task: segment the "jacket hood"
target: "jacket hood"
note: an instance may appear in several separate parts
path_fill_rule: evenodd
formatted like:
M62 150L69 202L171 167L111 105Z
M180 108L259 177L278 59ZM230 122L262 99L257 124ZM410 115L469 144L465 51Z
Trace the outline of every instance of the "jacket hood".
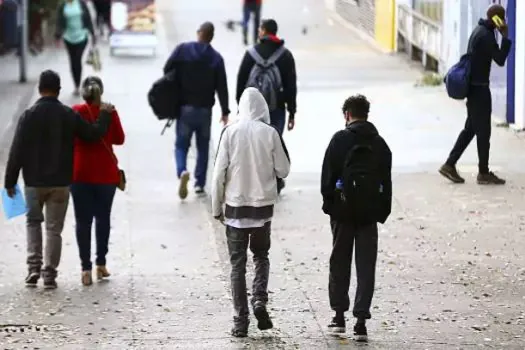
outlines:
M262 95L257 89L252 87L246 88L241 96L239 103L239 120L246 120L261 121L270 124L270 116L268 106L265 99Z
M355 133L360 136L369 137L375 136L378 135L378 131L375 126L371 123L367 121L357 121L353 122L347 126L347 130L351 131Z
M495 28L494 23L493 25L492 21L486 19L480 18L478 22L478 24L485 27L490 30L494 30Z

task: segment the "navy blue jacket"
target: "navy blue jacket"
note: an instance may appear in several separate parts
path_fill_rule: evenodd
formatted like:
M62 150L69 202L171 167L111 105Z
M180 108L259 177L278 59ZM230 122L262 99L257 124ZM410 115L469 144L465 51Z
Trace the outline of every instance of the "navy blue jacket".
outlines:
M215 92L217 92L223 115L229 115L229 101L226 72L223 58L210 44L198 42L189 42L178 45L166 63L164 69L164 75L176 68L180 87L180 101L181 105L191 105L191 106L212 108L215 103Z

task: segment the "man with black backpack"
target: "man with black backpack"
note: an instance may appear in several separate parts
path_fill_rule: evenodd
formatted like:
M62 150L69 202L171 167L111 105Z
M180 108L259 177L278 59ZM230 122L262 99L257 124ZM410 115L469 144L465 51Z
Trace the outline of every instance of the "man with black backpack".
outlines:
M342 107L347 127L333 136L326 152L323 164L321 182L321 191L323 198L323 212L330 216L333 239L333 249L330 259L329 296L331 308L335 311L335 316L328 327L331 333L346 333L346 323L344 314L350 308L349 294L352 252L355 241L355 255L357 278L357 288L353 314L357 321L354 327L354 336L356 341L367 341L366 320L371 318L370 309L374 291L376 262L378 245L378 230L377 223L385 223L391 211L392 191L391 173L392 157L390 149L373 124L367 121L370 105L365 96L357 95L347 99Z
M282 136L286 123L286 108L289 114L287 127L290 132L295 126L297 87L297 80L295 62L293 55L284 45L284 41L277 36L278 26L275 20L269 19L263 21L259 30L260 43L247 51L242 61L238 74L236 99L238 103L245 88L250 87L257 88L265 98L269 108L271 124ZM284 187L284 180L278 178L278 189L279 193Z

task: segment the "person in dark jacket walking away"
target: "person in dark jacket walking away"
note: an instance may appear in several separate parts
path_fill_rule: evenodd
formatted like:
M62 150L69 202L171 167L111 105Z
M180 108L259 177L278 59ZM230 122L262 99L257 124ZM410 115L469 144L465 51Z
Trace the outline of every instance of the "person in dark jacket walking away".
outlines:
M255 46L258 40L258 35L260 23L261 14L262 0L244 0L243 11L243 19L242 23L243 29L243 39L244 45L248 45L248 30L250 18L253 14L253 31L254 29L253 40Z
M74 93L75 96L80 96L80 92L79 88L81 83L82 75L82 58L88 42L89 35L91 35L93 44L96 44L96 37L90 13L87 5L84 0L67 0L58 7L57 14L56 31L55 36L57 40L57 45L61 44L58 40L62 39L66 47L69 58L71 71L73 78L75 88Z
M84 287L92 284L91 240L93 219L96 221L95 231L96 241L96 279L101 280L110 276L106 266L106 257L108 250L111 226L111 214L113 201L120 178L117 158L113 150L113 145L122 145L125 140L125 136L118 113L115 109L112 113L112 121L108 131L99 142L87 142L79 138L75 139L73 183L71 189L76 221L76 235L82 271L81 280ZM85 103L73 107L86 121L93 122L99 113L104 86L100 78L92 76L85 79L83 84L82 93Z
M228 117L230 113L227 80L224 61L222 57L211 45L214 35L214 27L212 23L208 22L201 25L197 33L198 41L183 43L177 46L165 65L164 74L176 69L179 88L180 115L177 120L176 125L175 157L178 176L180 180L179 189L179 197L184 200L188 194L188 184L190 177L187 167L187 156L193 133L196 133L197 157L195 172L195 183L194 187L197 194L204 194L208 163L211 128L212 107L215 103L215 94L217 92L222 111L221 121L225 126L228 122Z
M496 62L499 66L504 66L511 47L511 42L508 38L508 28L505 22L505 9L500 5L495 4L488 8L486 19L480 19L478 25L473 31L470 37L468 46L471 57L471 74L469 91L467 97L467 117L464 129L461 132L446 162L439 170L442 175L455 183L462 183L466 181L457 173L456 164L472 140L476 135L477 141L479 164L477 179L477 184L492 184L501 185L505 184L505 180L497 176L489 170L489 157L491 130L492 100L489 80L492 61ZM497 29L502 35L501 48L497 43L495 35ZM498 16L502 23L494 23L494 16Z
M42 273L45 288L50 289L56 288L57 269L61 256L62 240L61 236L69 200L69 188L73 175L73 152L75 136L87 141L97 141L105 134L110 124L113 106L104 103L101 107L98 120L91 124L83 120L81 116L68 107L64 106L58 99L60 88L60 77L54 71L45 71L40 76L39 85L40 99L20 117L11 147L6 169L4 186L9 196L13 197L16 193L15 187L21 170L24 178L27 207L27 261L29 272L25 281L27 286L35 287ZM42 257L42 224L45 220L46 240L44 257ZM42 259L44 267L42 271ZM43 212L45 207L45 217Z
M275 59L276 74L274 74L271 65L267 71L272 73L276 96L275 106L271 106L271 101L269 101L270 115L270 122L278 131L282 135L284 131L286 122L286 108L289 114L287 127L289 131L293 130L295 123L297 88L297 81L295 61L291 52L284 47L284 41L277 36L278 28L276 21L272 19L263 20L259 31L260 43L256 45L252 50L248 50L245 54L239 69L237 80L237 84L236 99L238 104L245 87L251 87L261 88L251 80L258 80L255 76L256 59L263 60ZM278 184L278 191L280 192L284 186L284 180L279 179Z
M391 213L392 190L391 174L392 158L391 151L373 124L367 121L370 105L365 96L357 95L347 99L342 107L347 127L334 135L326 151L322 169L321 186L324 213L330 216L333 239L333 247L330 259L329 290L330 307L335 311L335 316L328 327L330 332L339 333L346 332L345 312L349 310L350 305L349 294L352 254L355 243L355 256L357 279L357 286L353 314L357 321L354 327L354 336L356 341L367 341L366 320L371 318L370 309L375 286L375 273L378 245L378 222L383 224Z

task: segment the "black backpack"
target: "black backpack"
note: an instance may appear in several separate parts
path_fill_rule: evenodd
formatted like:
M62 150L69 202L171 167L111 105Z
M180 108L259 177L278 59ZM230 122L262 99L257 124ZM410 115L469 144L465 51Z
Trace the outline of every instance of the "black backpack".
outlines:
M159 120L172 120L177 118L179 114L179 109L180 107L177 98L179 95L179 86L178 84L176 70L172 70L154 83L148 93L148 102L154 113Z
M345 161L342 173L343 189L343 193L345 201L345 206L348 213L348 218L351 222L359 224L367 224L376 223L378 218L378 213L380 209L381 187L381 182L379 168L379 161L377 153L373 150L374 137L370 138L365 138L354 134L357 139L357 143L348 151Z

